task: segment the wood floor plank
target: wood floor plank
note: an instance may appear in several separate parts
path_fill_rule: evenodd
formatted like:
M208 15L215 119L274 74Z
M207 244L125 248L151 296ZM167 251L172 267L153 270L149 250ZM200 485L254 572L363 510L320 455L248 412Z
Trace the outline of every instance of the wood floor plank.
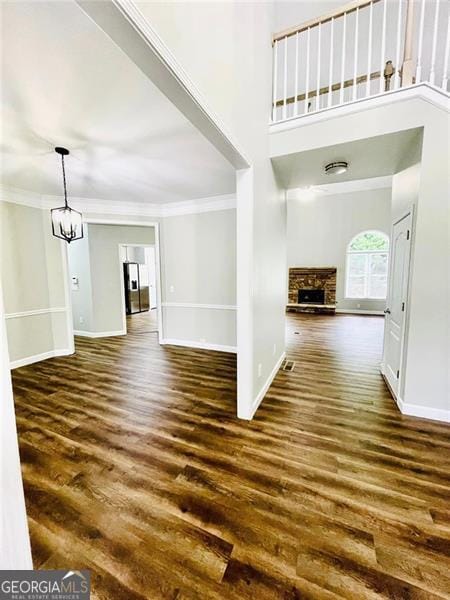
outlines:
M93 598L100 600L263 600L356 598L413 599L450 598L450 426L400 415L379 373L383 327L380 317L300 315L290 314L287 319L287 356L296 363L293 372L279 372L252 422L236 419L236 355L159 345L153 322L138 314L128 319L128 335L104 339L76 338L76 355L48 360L12 371L22 466L34 563L36 568L88 568L92 575Z

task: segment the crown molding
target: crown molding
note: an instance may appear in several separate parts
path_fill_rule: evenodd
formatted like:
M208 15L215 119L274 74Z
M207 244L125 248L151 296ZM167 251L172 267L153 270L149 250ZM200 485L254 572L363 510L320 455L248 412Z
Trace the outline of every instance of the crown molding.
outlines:
M132 202L117 202L99 199L70 197L70 205L87 216L100 214L105 215L137 216L159 218L164 218L174 216L232 209L236 208L236 198L233 194L229 194L164 204L156 204ZM32 192L0 185L0 200L35 208L48 210L60 205L62 201L60 196L42 195Z
M192 214L215 211L234 209L236 208L236 197L232 194L227 195L223 195L191 200L163 205L163 217L167 217L188 214Z
M34 208L38 208L42 209L47 207L43 205L42 196L33 192L5 186L1 185L0 188L0 200L6 202L23 205Z

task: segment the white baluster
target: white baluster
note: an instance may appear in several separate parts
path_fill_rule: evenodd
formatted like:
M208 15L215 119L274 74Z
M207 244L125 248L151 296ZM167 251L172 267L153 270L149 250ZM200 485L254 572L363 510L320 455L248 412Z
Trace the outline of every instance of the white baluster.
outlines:
M440 0L435 0L436 4L435 5L435 15L433 31L432 54L431 60L430 81L431 84L434 84L435 80L435 70L436 56L437 40L438 22L439 16Z
M380 77L379 92L382 93L384 89L384 78L383 74L385 65L385 57L386 35L386 22L387 4L387 0L383 0L383 8L382 31L381 51L380 64Z
M319 23L318 28L318 46L317 69L317 79L316 100L316 110L320 110L320 77L321 55L321 23Z
M295 74L294 97L294 116L298 116L298 106L297 102L298 92L298 43L299 33L298 31L295 35Z
M277 105L276 107L277 99L277 82L278 60L278 41L276 40L274 44L273 58L274 62L273 71L273 100L272 119L273 123L277 121Z
M448 18L447 36L446 39L446 45L444 63L443 77L442 84L442 88L447 92L448 74L449 61L450 47L450 15Z
M412 85L414 81L414 76L416 69L416 67L413 55L414 37L414 8L415 0L407 0L406 13L406 25L405 32L404 51L402 69L402 87L406 87Z
M416 83L418 83L421 81L422 67L422 53L423 47L424 27L425 5L425 0L422 0L421 4L421 8L419 30L419 34L418 51L417 60Z
M307 42L306 63L306 67L305 100L305 108L304 110L305 114L308 113L309 87L310 69L310 29L308 26L307 33Z
M287 117L287 101L286 103L287 97L287 54L288 42L288 38L287 35L284 39L285 42L284 47L284 80L283 103L283 119L285 120Z
M398 0L397 33L396 31L397 38L396 53L395 72L395 76L394 89L398 89L401 85L400 66L400 57L401 41L402 33L401 29L402 21L402 0Z
M345 70L346 46L346 23L347 13L344 13L343 18L343 23L342 46L342 53L341 76L341 81L339 99L339 103L343 105L344 99L344 92Z
M353 100L356 100L357 96L357 78L358 56L358 45L359 23L359 6L356 10L356 16L354 42L354 62L353 85Z
M370 77L372 68L372 47L373 25L373 2L371 1L369 9L369 21L368 44L368 55L367 70L366 93L366 97L370 95L371 81Z
M328 98L328 107L330 107L332 103L332 91L333 67L334 45L334 17L332 17L331 22L331 35L330 42L329 65L329 75Z

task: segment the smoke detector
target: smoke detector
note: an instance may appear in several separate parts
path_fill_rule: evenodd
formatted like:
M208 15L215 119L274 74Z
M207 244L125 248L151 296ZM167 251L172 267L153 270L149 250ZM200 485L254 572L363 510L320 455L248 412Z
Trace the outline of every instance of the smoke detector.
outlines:
M333 174L338 175L342 174L346 172L348 168L348 163L344 161L337 161L339 162L334 162L330 163L325 166L325 173L328 174Z

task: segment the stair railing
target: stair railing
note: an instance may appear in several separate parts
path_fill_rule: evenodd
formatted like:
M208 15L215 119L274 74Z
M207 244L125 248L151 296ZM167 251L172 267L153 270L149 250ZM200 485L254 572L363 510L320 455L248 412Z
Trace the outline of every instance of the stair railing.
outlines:
M356 0L334 11L273 35L273 92L272 121L277 122L390 91L424 81L448 91L449 81L450 21L447 0Z

